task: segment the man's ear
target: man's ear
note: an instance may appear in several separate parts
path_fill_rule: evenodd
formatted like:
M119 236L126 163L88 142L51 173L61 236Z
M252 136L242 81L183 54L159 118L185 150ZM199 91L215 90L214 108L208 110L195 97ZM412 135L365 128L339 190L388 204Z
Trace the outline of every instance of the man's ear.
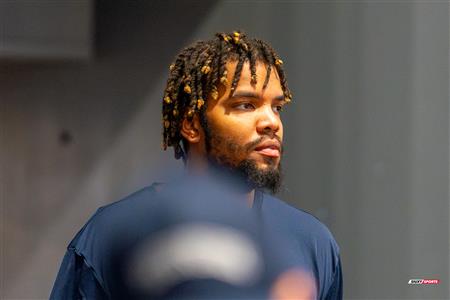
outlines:
M200 122L198 114L195 114L192 119L193 120L188 120L188 118L184 118L182 122L181 129L181 134L189 143L194 144L200 142L202 132L202 128Z

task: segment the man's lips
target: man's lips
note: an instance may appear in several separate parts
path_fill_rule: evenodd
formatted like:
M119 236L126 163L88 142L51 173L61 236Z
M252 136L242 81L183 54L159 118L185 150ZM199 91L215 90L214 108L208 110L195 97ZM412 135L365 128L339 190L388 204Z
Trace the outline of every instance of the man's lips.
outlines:
M260 154L263 155L271 157L279 157L280 155L280 143L277 141L267 141L257 146L254 150Z
M254 150L258 153L267 156L276 158L280 156L279 150L277 149L268 148L264 148L260 150Z

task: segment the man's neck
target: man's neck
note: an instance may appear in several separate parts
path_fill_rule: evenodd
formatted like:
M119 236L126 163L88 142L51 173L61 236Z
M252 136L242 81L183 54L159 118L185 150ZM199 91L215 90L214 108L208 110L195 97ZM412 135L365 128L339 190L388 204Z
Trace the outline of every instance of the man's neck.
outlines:
M231 176L225 172L222 173L221 171L216 169L212 169L208 166L207 162L203 161L201 163L187 160L185 168L186 172L188 176L211 176L220 180L225 184L229 184L234 186L234 190L236 190L236 196L241 197L246 200L249 207L253 206L255 195L255 189L239 189L240 184L237 178L227 176Z

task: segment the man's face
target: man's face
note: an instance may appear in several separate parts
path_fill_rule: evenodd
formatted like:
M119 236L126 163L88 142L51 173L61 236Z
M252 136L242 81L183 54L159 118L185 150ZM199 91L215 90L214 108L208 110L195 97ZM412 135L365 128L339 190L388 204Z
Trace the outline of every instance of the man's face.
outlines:
M266 64L256 63L257 84L253 86L251 82L251 74L248 62L244 63L240 79L234 93L233 97L230 97L231 85L237 62L229 61L226 66L228 71L227 75L228 83L219 88L219 96L217 100L209 99L206 114L207 128L205 128L205 147L209 161L232 170L239 171L253 187L264 187L276 192L280 184L280 164L282 149L283 127L280 116L280 111L285 102L283 92L277 72L272 68L269 81L265 89L262 88L266 74Z

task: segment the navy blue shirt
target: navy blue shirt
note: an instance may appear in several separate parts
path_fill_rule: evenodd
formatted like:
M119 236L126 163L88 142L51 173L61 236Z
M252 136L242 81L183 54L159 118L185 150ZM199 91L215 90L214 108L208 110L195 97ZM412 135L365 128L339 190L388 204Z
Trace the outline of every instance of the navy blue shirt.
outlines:
M151 235L176 219L191 218L185 207L173 213L176 203L171 207L159 197L154 184L135 193L119 201L100 208L83 227L69 244L54 285L50 299L111 299L130 298L129 294L124 293L127 289L123 283L124 266L123 261L130 246L138 244L142 237ZM297 261L293 265L300 262L303 268L312 273L315 280L317 290L316 294L318 299L342 299L343 285L339 248L331 233L320 221L310 214L295 208L268 194L258 191L255 194L253 209L259 221L276 237L282 237L290 243L288 247L283 246L283 257L287 260ZM241 220L237 227L251 231L249 224L245 223L248 218L232 206L230 214ZM286 268L290 263L278 263L271 271ZM201 203L191 203L188 207L201 208ZM228 209L223 206L214 209L221 213ZM207 218L211 211L206 211L199 217Z

